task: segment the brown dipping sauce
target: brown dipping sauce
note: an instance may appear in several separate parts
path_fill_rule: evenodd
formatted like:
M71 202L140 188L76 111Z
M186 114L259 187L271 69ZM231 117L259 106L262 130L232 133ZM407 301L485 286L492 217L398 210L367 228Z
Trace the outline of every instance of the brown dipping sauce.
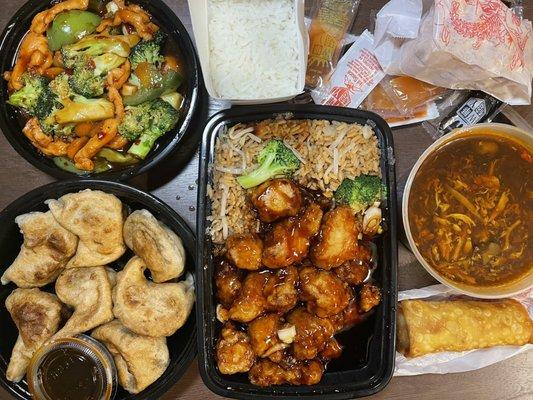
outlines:
M81 350L73 348L58 348L52 350L44 356L37 372L37 378L44 393L48 399L59 400L100 400L105 392L105 390L101 368L95 361L83 353Z
M489 131L481 135L477 133L449 142L436 151L425 160L414 179L409 198L409 223L417 248L429 265L443 277L456 283L486 287L504 285L514 282L533 272L533 224L533 158L531 150L511 139Z

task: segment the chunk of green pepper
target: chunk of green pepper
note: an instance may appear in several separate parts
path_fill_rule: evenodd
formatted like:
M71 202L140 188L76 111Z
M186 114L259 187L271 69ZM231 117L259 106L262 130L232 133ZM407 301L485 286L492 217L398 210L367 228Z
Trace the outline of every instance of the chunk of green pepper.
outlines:
M140 160L129 154L124 154L114 150L107 148L102 148L96 155L105 159L110 162L120 164L132 164L137 162Z
M52 51L58 50L64 45L74 43L85 36L94 32L96 28L101 22L101 18L97 15L91 12L80 10L70 10L61 13L56 16L47 31L47 36L49 47Z
M150 101L155 99L166 93L175 91L181 85L183 78L180 74L172 70L170 70L163 74L159 84L155 87L140 87L133 95L123 96L123 102L125 105L132 106L138 105L147 101Z

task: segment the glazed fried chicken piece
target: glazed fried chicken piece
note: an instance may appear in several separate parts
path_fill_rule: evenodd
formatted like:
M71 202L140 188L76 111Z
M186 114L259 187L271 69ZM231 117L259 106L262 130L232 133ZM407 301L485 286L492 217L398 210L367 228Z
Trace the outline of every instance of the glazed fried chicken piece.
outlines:
M318 233L323 213L320 207L315 203L311 203L303 212L302 214L296 217L291 217L276 224L273 228L267 235L264 245L265 245L262 256L262 261L264 265L270 268L280 268L289 266L301 261L306 257L309 251L310 243L310 239Z
M25 238L17 257L0 278L3 285L13 281L19 287L41 287L54 281L61 272L68 261L75 253L78 241L77 237L58 224L50 211L44 213L40 212L34 212L17 216L15 220Z
M248 375L250 382L255 385L265 387L269 386L286 384L297 385L313 385L318 383L321 379L324 371L324 367L320 361L315 359L313 360L298 361L292 357L284 357L279 364L267 359L263 359L257 360Z
M6 298L5 305L7 310L10 314L18 329L19 333L17 340L13 348L6 373L6 377L9 381L18 382L24 377L27 368L33 355L38 348L55 334L58 329L60 323L64 312L64 307L56 296L47 292L43 292L36 288L28 289L17 288Z
M358 304L357 299L353 298L345 309L340 313L333 316L329 318L334 327L335 333L346 330L361 322L365 320L365 315L361 314Z
M329 270L329 269L341 266L345 262L355 258L357 253L357 243L359 232L358 224L352 209L348 206L339 206L325 214L320 230L319 241L311 250L310 255L311 260L317 267Z
M369 267L368 263L360 261L361 260L350 260L344 263L339 267L335 268L333 271L338 277L348 284L353 286L357 285L362 284L367 277L369 272Z
M296 331L296 335L294 339L292 351L297 360L307 360L315 358L319 352L323 349L334 333L335 330L333 325L329 319L321 318L314 315L300 306L287 315L287 322L295 326Z
M319 355L321 360L326 361L326 362L333 359L338 358L341 356L343 347L342 346L333 336L326 344L322 350Z
M223 327L216 348L216 356L218 369L223 374L233 374L246 372L250 370L255 360L255 356L248 336L245 332L237 330L234 324L226 322Z
M361 312L367 312L378 305L381 301L381 293L378 287L371 284L364 284L361 289L359 295L359 308Z
M285 217L296 216L302 206L302 197L301 192L297 185L290 180L286 179L273 179L262 184L254 189L251 196L251 201L258 213L260 220L264 222L270 223Z
M328 317L337 314L347 307L352 296L352 292L349 286L333 273L329 271L322 270L311 267L306 267L301 269L299 274L300 278L301 295L301 299L306 302L308 311L313 313L322 318Z
M57 295L62 302L74 309L72 316L68 319L63 328L54 335L54 339L71 336L90 330L113 319L111 287L108 272L105 267L87 267L83 268L68 268L64 270L58 278L55 285L55 290Z
M287 312L293 308L294 308L298 300L298 292L297 287L299 280L299 276L297 268L293 266L276 270L271 274L264 288L263 292L266 302L268 310L276 312Z
M261 239L255 234L251 233L252 234L233 235L228 238L226 242L226 256L233 264L239 268L246 270L258 270L261 266L261 257L263 249L263 244Z
M281 315L272 313L259 317L248 324L248 333L251 345L256 356L263 358L274 356L275 360L280 354L275 355L274 353L282 351L290 345L282 341L277 333L282 329L282 324ZM282 336L287 343L295 337L288 338Z
M270 273L267 271L262 272L253 272L248 274L244 280L241 291L228 311L228 318L235 321L246 323L251 321L265 312L266 306L266 300L263 294L263 290L269 278Z
M244 271L234 266L227 261L223 259L217 261L216 265L215 278L216 294L218 301L225 307L229 308L236 299L241 289Z

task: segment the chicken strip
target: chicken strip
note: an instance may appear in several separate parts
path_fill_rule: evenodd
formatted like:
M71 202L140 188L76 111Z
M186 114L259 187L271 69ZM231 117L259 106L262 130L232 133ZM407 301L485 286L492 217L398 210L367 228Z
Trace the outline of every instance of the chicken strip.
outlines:
M26 370L35 351L50 338L57 331L64 312L64 307L55 295L41 291L37 288L27 289L17 288L6 298L5 305L7 310L10 314L18 329L19 333L17 340L13 349L6 373L6 377L9 381L18 382L24 377ZM6 329L5 325L2 329Z
M281 328L282 323L280 314L268 314L255 319L248 324L248 334L250 338L250 342L253 350L256 356L263 358L269 357L275 353L288 347L289 343L284 343L278 336L278 332Z
M195 298L192 276L184 282L158 283L149 282L143 274L147 267L143 260L138 257L133 257L117 275L117 282L113 290L113 314L130 330L140 335L156 337L173 335L176 331L184 325L191 312Z
M50 200L46 201L53 215L60 225L79 237L78 247L75 256L68 262L67 267L88 267L105 265L118 259L126 250L123 238L123 228L124 220L121 201L113 195L96 190L87 189L76 193L69 193L56 200Z
M233 303L228 313L228 318L235 321L246 323L251 321L265 312L267 304L263 292L265 286L271 274L268 270L261 272L253 272L248 274L245 279L241 290L238 296Z
M294 308L298 300L298 291L297 286L299 281L299 277L297 268L293 266L289 266L289 267L276 270L276 271L270 274L263 290L263 294L266 301L266 306L269 311L276 312L287 312L293 308Z
M327 269L338 267L347 261L355 258L357 253L357 244L359 232L358 224L352 209L348 206L340 206L326 213L323 220L320 230L319 241L311 250L310 254L312 263L320 268Z
M299 217L291 217L281 222L277 223L267 235L263 252L262 257L263 264L270 268L281 268L286 267L301 261L307 256L309 250L311 238L318 233L323 213L320 207L315 203L311 203Z
M310 360L300 361L296 360L292 357L286 357L279 363L272 362L271 360L265 359L258 360L251 369L248 375L250 382L255 385L265 387L269 386L286 384L297 385L313 385L319 383L324 372L324 367L319 360Z
M286 179L274 179L264 183L252 190L251 201L258 213L260 220L264 222L270 223L285 217L296 216L299 212L302 205L302 197L301 192L297 185L290 180Z
M229 308L238 296L241 289L244 275L244 271L234 266L225 260L219 260L216 264L215 277L216 295L218 300L224 307Z
M307 302L307 310L323 318L337 314L347 307L353 295L349 286L334 274L329 271L321 270L311 267L304 267L300 272L301 299Z
M248 336L245 332L237 330L232 323L226 323L223 327L216 348L216 356L218 369L223 374L232 374L241 373L249 371L253 364L255 359L254 353Z
M68 319L63 328L54 335L54 339L72 336L88 331L99 325L109 322L113 319L111 291L111 285L109 281L108 272L105 267L89 267L85 268L71 268L64 270L57 280L55 286L55 290L57 295L62 302L74 309L72 316Z
M226 242L226 256L233 264L239 268L247 270L258 270L261 266L261 256L263 249L263 244L260 238L256 234L250 233L252 234L233 235L228 238Z
M295 326L296 330L296 336L294 340L292 351L297 360L308 360L317 357L318 353L323 350L326 344L333 335L335 330L333 325L329 319L321 318L310 313L301 307L295 309L287 315L287 322Z
M165 282L178 277L182 275L185 267L185 251L181 239L169 228L158 220L148 211L143 209L134 211L129 215L124 224L123 231L124 240L127 246L137 255L143 259L151 273L152 280L157 283Z
M33 212L16 217L15 221L18 225L24 237L24 241L17 257L0 278L3 285L13 281L19 287L27 288L32 287L42 287L54 281L61 272L68 261L75 253L78 241L77 237L58 224L51 212Z
M371 284L365 284L361 289L359 295L359 308L361 312L367 312L378 305L381 301L381 293L378 287Z
M142 391L158 379L166 370L170 362L170 357L165 336L156 338L136 334L125 327L118 320L114 320L106 324L98 327L92 331L91 336L104 344L110 352L114 359L117 370L119 384L128 392L134 394Z

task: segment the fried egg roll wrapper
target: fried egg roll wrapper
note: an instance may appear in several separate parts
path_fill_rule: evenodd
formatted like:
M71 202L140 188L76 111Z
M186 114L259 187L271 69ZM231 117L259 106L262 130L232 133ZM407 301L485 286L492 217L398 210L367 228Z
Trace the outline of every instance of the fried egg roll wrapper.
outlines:
M493 301L469 300L444 300L440 301L420 300L406 300L399 303L397 350L407 357L416 357L431 353L446 351L463 351L503 345L522 345L533 342L533 324L525 307L517 301L510 299Z

